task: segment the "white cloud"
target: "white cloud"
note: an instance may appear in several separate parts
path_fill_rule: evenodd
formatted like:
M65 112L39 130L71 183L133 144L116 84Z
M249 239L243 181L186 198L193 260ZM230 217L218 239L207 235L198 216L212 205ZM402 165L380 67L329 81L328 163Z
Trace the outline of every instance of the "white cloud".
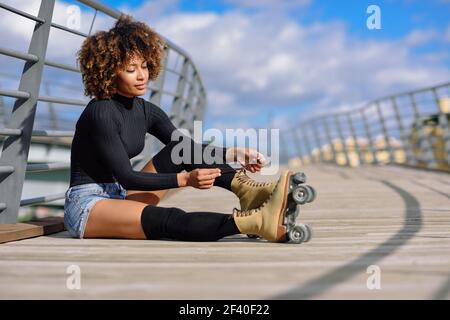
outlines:
M207 109L207 112L215 116L233 116L238 117L247 116L251 116L253 112L252 108L247 109L236 101L236 97L232 94L212 89L208 91L208 103L214 107Z
M162 34L167 34L167 35L181 32L188 33L193 33L199 30L205 30L214 23L215 23L218 16L212 13L207 13L199 15L197 14L185 14L175 13L163 19L154 20L156 21L152 26L156 25L156 29L161 29L156 31ZM144 21L148 22L148 19L144 19Z
M450 24L448 25L443 38L446 43L450 43Z
M254 14L247 14L238 10L219 14L211 12L193 13L175 12L177 0L159 0L147 2L131 13L189 53L198 68L208 93L208 122L237 127L240 122L250 125L255 117L272 109L276 112L294 108L317 112L334 109L341 105L357 103L400 91L427 86L448 80L450 72L443 62L449 55L441 52L420 56L413 55L411 49L434 40L440 35L432 30L414 30L400 41L360 39L350 36L344 23L337 21L315 23L305 26L281 13L272 11L279 1L230 1L241 7L257 7L261 10ZM9 43L14 48L24 41L32 29L32 25L19 24L5 15L0 21L0 28L11 31L2 34L2 45ZM50 56L65 62L74 62L74 54L81 43L55 34L55 41L51 41L49 49ZM95 29L106 28L112 21L99 16ZM55 10L56 19L63 19L66 14L62 1ZM285 6L306 6L310 1L283 1ZM443 37L450 42L450 25ZM89 22L91 15L83 13L83 21ZM37 13L37 7L34 1L29 7ZM23 5L30 2L22 0L13 3ZM83 28L90 24L84 23Z
M262 8L266 9L269 8L274 9L274 8L278 9L282 8L285 9L301 7L305 7L311 3L311 0L285 0L281 1L277 0L224 0L225 4L226 3L232 4L239 7L250 8Z
M216 15L208 27L191 32L176 26L177 20L164 20L156 27L159 31L183 46L191 55L203 73L203 77L209 89L234 93L242 103L251 101L258 107L262 105L295 106L312 97L317 97L317 104L323 99L331 100L335 105L346 100L358 101L413 87L426 86L449 78L449 71L437 61L423 61L411 54L410 47L404 44L417 45L434 37L434 32L415 32L402 42L354 40L349 37L343 24L337 23L317 23L307 28L291 21L287 22L277 21L269 23L258 18L237 12ZM186 19L202 19L202 14L186 16Z
M419 29L413 31L408 34L404 40L405 45L412 47L419 46L426 44L438 38L439 34L435 30L431 29Z
M2 34L1 44L10 48L27 52L29 43L35 22L20 17L15 14L6 13L2 15L2 19L0 19L0 28L9 32ZM62 62L70 65L75 66L76 52L79 49L84 38L55 28L51 28L47 51L47 58L58 62ZM67 26L68 20L71 14L68 10L68 7L73 4L61 1L56 1L53 13L52 21L63 26ZM36 15L39 10L40 2L24 0L4 1L10 5L31 14ZM79 32L88 33L91 23L93 15L93 11L89 12L81 11ZM112 19L101 14L98 14L96 20L94 31L99 29L103 29L111 25Z
M140 12L145 11L145 18L149 23L153 24L153 20L165 16L175 13L179 0L152 0L144 2L142 6L138 10L132 9L127 5L121 6L123 7L117 8L122 12L130 14L136 17L140 16Z
M241 128L245 130L246 129L253 128L253 123L249 120L238 120L234 119L236 120L225 121L221 120L214 121L212 122L212 126L208 126L208 128L213 128L221 130L225 135L226 129L234 129Z
M295 123L292 122L292 117L291 115L281 114L282 115L277 115L272 118L270 122L270 127L273 128L280 128L287 129L291 128L295 126Z

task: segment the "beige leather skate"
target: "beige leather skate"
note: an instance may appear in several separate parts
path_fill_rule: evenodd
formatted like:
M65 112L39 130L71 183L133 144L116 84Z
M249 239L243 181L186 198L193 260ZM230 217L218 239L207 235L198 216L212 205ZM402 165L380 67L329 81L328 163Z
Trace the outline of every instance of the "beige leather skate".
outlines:
M273 191L275 187L276 183L274 182L259 182L252 179L246 174L246 170L242 168L238 170L231 183L231 188L234 193L238 196L240 202L240 206L243 211L256 208L260 206L270 195Z
M248 234L257 235L269 241L276 242L286 242L286 227L284 224L284 219L288 201L287 197L289 189L289 178L293 173L290 171L285 171L280 177L273 191L270 195L259 207L248 210L238 210L237 208L233 209L233 216L236 224L241 233Z

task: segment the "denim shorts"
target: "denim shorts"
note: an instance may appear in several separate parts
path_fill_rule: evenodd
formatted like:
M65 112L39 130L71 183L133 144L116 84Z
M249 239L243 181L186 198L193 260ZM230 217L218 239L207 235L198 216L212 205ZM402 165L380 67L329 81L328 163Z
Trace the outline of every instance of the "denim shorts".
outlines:
M91 209L97 201L105 199L125 199L127 192L118 182L113 183L93 183L77 185L69 188L65 193L64 216L64 224L66 229L72 237L79 238L83 238L87 220Z

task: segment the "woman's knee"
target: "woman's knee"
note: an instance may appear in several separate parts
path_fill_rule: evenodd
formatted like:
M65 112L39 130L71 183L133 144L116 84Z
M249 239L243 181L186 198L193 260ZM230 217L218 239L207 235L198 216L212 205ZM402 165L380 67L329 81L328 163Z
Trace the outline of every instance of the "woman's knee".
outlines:
M143 208L141 216L141 225L146 238L154 240L163 238L167 236L168 232L167 228L170 228L171 218L175 215L177 216L187 214L184 210L174 207L160 207L152 205L148 205Z
M148 205L156 205L160 202L167 192L168 190L149 191L135 190L128 190L125 199L128 200L136 201L144 203ZM158 173L153 163L153 160L151 160L142 168L141 172L154 173Z
M136 201L141 202L148 205L155 205L159 204L165 193L166 192L162 192L163 190L159 191L151 191L153 192L147 191L148 192L142 191L131 191L127 192L125 199L128 200Z
M228 231L223 229L224 224L229 219L229 215L209 212L192 212L188 213L179 208L173 207L158 207L150 205L143 209L141 217L141 224L147 239L157 240L158 239L171 239L185 241L216 241L228 235Z

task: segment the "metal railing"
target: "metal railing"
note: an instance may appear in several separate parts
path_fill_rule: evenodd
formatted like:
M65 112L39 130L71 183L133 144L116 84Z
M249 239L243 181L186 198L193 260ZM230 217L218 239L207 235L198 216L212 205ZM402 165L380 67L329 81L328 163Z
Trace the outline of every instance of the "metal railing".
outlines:
M28 164L28 155L33 137L68 138L73 138L74 130L58 131L58 119L55 112L51 112L50 116L52 121L51 130L33 130L38 102L46 102L52 104L72 105L84 107L88 101L80 99L73 99L51 96L48 87L45 96L39 95L40 89L43 84L42 75L45 67L51 67L70 72L80 72L78 68L69 65L46 59L50 29L54 28L86 38L91 33L96 17L99 12L115 19L119 18L122 13L93 0L77 0L81 3L95 10L88 34L75 30L66 27L52 22L53 11L55 7L55 0L42 0L37 17L0 2L0 8L35 22L35 25L29 46L28 52L21 52L6 48L0 47L0 55L6 56L25 61L18 90L0 88L1 120L5 127L0 127L0 137L3 141L0 163L0 224L16 223L20 207L57 200L64 198L64 193L46 195L28 199L21 199L25 176L26 172L43 172L53 170L70 169L70 163L50 163ZM177 127L188 129L192 134L194 120L202 120L206 106L206 92L197 68L188 54L169 40L163 37L167 45L164 66L158 78L149 84L149 101L160 106L163 97L168 96L172 99L169 116ZM157 140L151 138L147 134L146 145L140 155L132 159L133 166L142 165L147 158L151 157L151 150L158 147ZM5 111L3 97L11 97L16 99L9 120L5 121ZM176 87L174 91L168 90L166 78L169 73L176 75ZM169 68L168 59L173 56L176 60L175 67ZM180 60L182 67L176 69Z
M423 168L450 171L450 82L435 86L398 94L374 100L357 109L340 111L317 116L303 121L293 128L280 133L291 143L283 144L285 156L284 160L293 161L302 164L324 162L334 163L344 166L357 166L367 164L384 164L393 163Z

